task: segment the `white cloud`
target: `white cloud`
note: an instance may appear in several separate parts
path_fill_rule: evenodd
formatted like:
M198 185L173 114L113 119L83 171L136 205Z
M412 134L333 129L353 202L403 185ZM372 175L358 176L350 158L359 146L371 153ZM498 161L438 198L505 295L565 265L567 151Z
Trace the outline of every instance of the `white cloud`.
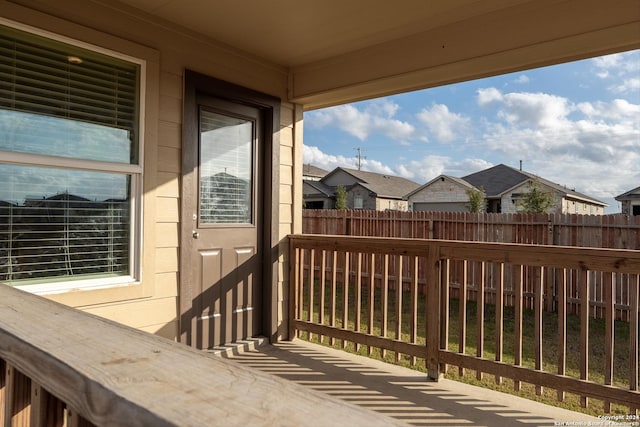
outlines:
M609 103L598 101L592 103L588 102L585 102L577 104L577 110L589 118L598 119L610 119L616 122L625 122L629 120L637 121L640 116L640 105L631 103L624 99L616 99Z
M492 164L482 159L472 158L457 159L452 157L439 155L427 155L420 159L407 161L392 165L375 160L363 159L362 164L362 170L384 174L399 176L412 180L420 184L424 184L439 175L444 174L460 177L492 166ZM327 170L332 170L338 167L355 168L355 158L326 154L316 146L304 146L303 157L305 164L309 163Z
M485 106L492 103L497 103L502 107L498 112L498 117L514 126L525 125L529 126L551 128L559 126L566 120L566 116L572 111L567 99L559 96L541 93L516 92L503 94L496 88L478 89L477 101L480 106Z
M468 131L470 123L470 119L460 114L450 112L447 106L443 104L435 104L430 108L422 109L417 115L418 119L427 126L430 134L434 136L441 142L450 142L465 135Z
M492 103L501 101L503 97L501 92L497 89L493 87L488 88L484 88L478 89L477 94L477 101L480 106L485 106Z
M330 171L338 167L343 167L352 169L356 169L356 161L355 157L347 157L340 155L337 156L325 153L317 147L305 145L303 151L303 162L306 164L311 164ZM361 163L362 169L367 171L386 174L396 174L392 169L392 168L376 160L361 159Z
M371 160L363 159L362 162L362 170L383 174L392 175L397 175L397 173L390 167L379 161L375 160Z
M330 125L333 121L333 116L330 111L330 108L325 110L319 110L311 112L305 115L304 126L315 129L321 129L325 127Z
M627 78L621 83L617 85L613 85L609 87L609 91L610 90L615 93L622 93L640 90L640 78Z
M612 68L619 67L623 59L623 53L615 53L617 54L612 54L594 58L592 60L596 67L606 69Z
M304 164L311 164L327 170L331 170L337 167L347 167L352 168L355 166L355 162L354 158L349 158L342 156L338 156L325 153L317 147L305 145L303 151L303 160Z
M640 51L627 52L603 56L591 60L594 66L594 73L601 79L609 80L612 84L607 87L608 90L615 94L626 93L640 90L640 78L637 77L640 73Z
M305 122L310 128L320 129L329 125L333 125L363 141L372 134L377 133L385 135L394 140L401 143L405 142L413 136L415 129L413 124L393 118L400 107L395 103L386 99L379 99L366 104L362 110L351 104L328 108L322 111L312 112L305 116Z
M426 183L442 174L448 175L456 177L461 177L493 166L493 164L485 160L476 158L460 158L438 155L427 155L422 158L397 165L394 169L398 175L415 181L421 184Z
M507 158L525 160L525 170L539 174L545 178L610 203L613 197L636 186L640 179L640 126L637 119L640 115L640 106L623 99L616 99L610 102L597 101L572 104L568 99L545 94L511 93L497 95L494 90L478 94L478 102L494 99L498 121L487 118L484 123L485 131L482 140L487 150L498 152Z
M523 74L519 76L512 82L519 84L525 84L530 82L530 80L528 76Z

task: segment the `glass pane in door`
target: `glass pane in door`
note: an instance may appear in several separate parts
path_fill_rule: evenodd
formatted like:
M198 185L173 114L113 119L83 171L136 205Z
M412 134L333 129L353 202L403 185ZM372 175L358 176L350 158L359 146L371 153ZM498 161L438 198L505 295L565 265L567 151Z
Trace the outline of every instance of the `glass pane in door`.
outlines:
M250 120L220 114L215 112L202 109L200 113L200 155L199 208L200 224L251 224L253 219L252 191L253 185L253 155L254 123Z

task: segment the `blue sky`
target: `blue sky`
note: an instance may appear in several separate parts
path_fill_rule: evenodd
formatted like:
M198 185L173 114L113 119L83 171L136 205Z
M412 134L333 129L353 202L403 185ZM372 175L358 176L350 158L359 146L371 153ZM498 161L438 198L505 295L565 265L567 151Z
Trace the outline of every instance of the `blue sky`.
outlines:
M304 162L330 170L338 166L356 168L357 147L362 151L362 170L402 176L423 184L441 174L460 177L502 163L518 168L521 159L525 170L608 203L607 213L621 212L614 197L640 185L640 51L632 51L441 87L307 112L304 116Z

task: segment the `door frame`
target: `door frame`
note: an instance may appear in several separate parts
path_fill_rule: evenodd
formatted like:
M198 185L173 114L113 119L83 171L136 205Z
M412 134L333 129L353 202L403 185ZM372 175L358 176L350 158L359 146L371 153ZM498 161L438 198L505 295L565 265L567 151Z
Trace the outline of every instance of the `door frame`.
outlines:
M279 209L280 157L279 159L280 99L257 91L189 70L184 71L184 81L182 145L198 140L198 127L189 125L197 122L198 107L197 100L198 94L219 98L229 102L243 104L258 109L262 115L263 127L262 141L263 149L262 170L257 178L259 182L258 188L263 189L262 206L255 207L262 210L262 220L259 252L262 259L261 287L262 291L261 312L262 333L273 342L277 339L278 321L277 317L278 285ZM180 232L178 301L180 342L186 343L194 314L192 309L195 296L193 290L189 285L190 277L189 272L193 265L192 255L194 248L191 217L195 200L185 198L185 187L194 185L198 178L190 168L195 162L194 157L186 157L184 148L182 154L180 193ZM189 150L195 155L196 150Z

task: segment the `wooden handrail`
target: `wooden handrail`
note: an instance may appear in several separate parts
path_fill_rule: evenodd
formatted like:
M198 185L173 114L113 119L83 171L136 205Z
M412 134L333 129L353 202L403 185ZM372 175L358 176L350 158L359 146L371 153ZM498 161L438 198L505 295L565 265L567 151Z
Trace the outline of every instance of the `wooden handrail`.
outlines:
M581 395L581 404L586 407L589 397L603 400L607 409L612 402L628 406L632 413L640 409L638 340L640 269L640 251L634 250L462 241L303 234L290 236L290 336L303 332L341 341L344 349L347 341L380 349L383 358L386 351L394 351L396 362L404 355L425 360L430 377L437 380L446 365L458 366L460 376L467 369L474 369L479 380L484 373L495 375L496 381L501 384L503 377L512 379L517 391L522 380L535 384L539 394L544 386L557 389L559 400L563 400L565 391ZM621 381L627 385L613 385L616 309L623 312L622 320L628 322L628 336L622 337L627 342L629 370ZM543 372L543 347L550 340L543 341L543 311L556 311L558 327L556 359L544 361L558 364L556 372ZM593 365L589 359L590 337L589 324L596 311L605 319L605 367ZM571 355L578 358L579 377L566 377L567 341L567 320L570 313L579 323L579 354ZM512 338L514 363L503 362L505 306L513 307L514 329ZM490 309L495 311L495 360L486 359L484 320ZM475 302L475 356L466 354L467 300ZM533 331L533 355L530 368L523 366L523 327L526 315ZM457 352L449 346L450 297L457 301ZM422 344L418 344L416 334L418 319L426 323ZM596 383L588 375L592 369L600 369L605 381ZM343 302L336 314L336 289L343 293L342 301L355 297L356 301ZM412 300L410 311L404 313L402 301L405 297ZM331 288L329 307L324 304L325 288ZM408 341L401 340L401 326L404 322ZM387 331L387 322L394 326L394 337ZM315 259L333 259L330 263L314 263ZM329 320L313 315L327 311ZM616 297L625 297L626 303L617 305ZM599 294L603 301L592 300L591 294ZM421 298L423 306L419 313L416 305ZM314 294L318 294L319 304L315 303ZM534 314L524 315L525 308Z
M17 416L14 406L8 403L23 399L18 409L31 408L31 425L60 425L58 413L43 414L41 394L45 391L66 407L68 425L133 426L198 426L218 424L231 425L333 425L337 422L347 425L385 425L392 420L309 390L286 381L162 338L124 326L4 285L0 285L0 401L0 425L11 425L13 416ZM11 386L16 372L28 379L19 381L20 387ZM32 395L29 401L29 380ZM46 416L56 418L53 423ZM49 407L61 408L60 404Z
M586 248L580 247L490 242L476 242L445 240L350 236L305 234L303 235L290 235L289 239L299 248L358 252L365 248L367 252L394 255L404 255L427 256L429 250L436 250L443 258L464 260L471 258L478 261L496 261L567 268L584 268L592 270L603 270L624 273L640 273L640 250Z

